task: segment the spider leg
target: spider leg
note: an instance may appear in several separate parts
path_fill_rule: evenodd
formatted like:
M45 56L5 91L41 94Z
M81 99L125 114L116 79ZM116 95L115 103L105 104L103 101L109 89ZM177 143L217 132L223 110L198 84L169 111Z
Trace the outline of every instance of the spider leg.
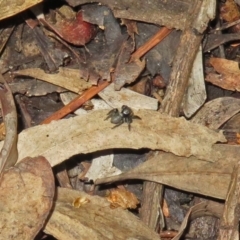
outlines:
M141 120L141 118L139 116L135 115L134 116L133 114L132 119L137 119Z
M132 119L131 117L125 117L124 119L124 123L125 121L128 125L128 130L131 131L131 127Z
M111 128L113 129L123 124L125 122L123 121L120 122Z

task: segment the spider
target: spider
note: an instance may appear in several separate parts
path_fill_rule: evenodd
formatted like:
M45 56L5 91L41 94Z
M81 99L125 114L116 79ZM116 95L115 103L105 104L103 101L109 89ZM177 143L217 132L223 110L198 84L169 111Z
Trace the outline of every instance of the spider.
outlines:
M134 115L134 114L131 108L125 105L123 105L121 109L121 113L117 108L112 109L107 115L108 115L106 119L104 120L111 118L111 123L115 124L117 125L112 128L115 128L119 126L124 123L127 123L129 131L131 130L131 124L133 119L142 119L138 116Z

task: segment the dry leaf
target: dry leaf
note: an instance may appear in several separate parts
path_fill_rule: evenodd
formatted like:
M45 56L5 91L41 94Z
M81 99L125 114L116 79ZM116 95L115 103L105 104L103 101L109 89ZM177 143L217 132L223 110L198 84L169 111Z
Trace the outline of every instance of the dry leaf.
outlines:
M109 86L104 89L98 94L103 100L107 102L108 105L114 108L119 108L123 105L126 105L134 109L144 109L157 110L158 108L158 100L135 92L129 89L125 88L123 88L119 91L115 91L114 88L114 84L110 84Z
M221 13L221 18L227 22L232 22L239 19L240 17L240 15L238 7L234 0L226 0L226 1L221 8L220 15Z
M235 98L231 97L221 97L223 98L218 98L208 102L203 106L191 120L191 122L201 124L207 126L212 129L217 129L219 128L227 121L240 111L240 99Z
M25 0L21 1L17 0L10 0L12 1L6 0L1 0L0 3L0 20L7 18L23 11L41 2L43 1L41 0Z
M3 170L13 166L16 162L18 158L17 141L17 114L14 99L10 89L8 85L2 75L0 73L0 104L2 112L4 122L5 126L6 136L4 140L4 144L1 146L0 159L0 175Z
M169 153L161 153L161 154L145 162L134 169L120 175L96 180L94 184L99 184L120 181L127 179L139 179L156 182L174 187L175 188L190 192L196 193L221 199L225 199L227 195L227 190L231 179L231 175L233 168L233 164L235 164L238 158L225 158L224 154L215 162L210 162L202 161L194 157L184 158L186 157L178 157ZM213 156L217 155L217 150L211 155ZM216 149L220 150L220 146ZM238 148L239 152L240 148Z
M19 134L18 143L19 156L18 161L27 156L35 157L41 155L45 156L53 167L56 165L76 154L83 153L88 153L107 149L122 148L142 149L140 148L159 149L182 156L189 156L194 155L200 158L208 161L212 161L211 153L213 144L217 142L226 142L225 137L221 132L217 132L200 125L191 123L183 118L174 118L154 111L144 110L134 111L135 115L139 116L142 120L135 120L131 125L131 131L128 130L128 125L124 124L112 130L114 125L108 121L104 121L108 112L107 110L100 110L84 115L52 122L46 125L41 125L26 129ZM0 147L3 145L0 142Z
M108 201L104 198L97 196L90 196L83 192L68 189L58 188L55 206L44 231L58 239L73 239L71 240L87 239L110 240L114 239L118 240L135 239L144 239L159 240L159 235L149 228L133 214L121 208L111 209ZM83 205L79 208L73 208L72 203L73 199L80 198L86 198L91 201Z
M118 188L116 189L114 189L110 190L106 198L111 204L110 206L113 208L121 207L124 209L128 209L128 208L132 209L136 209L139 202L137 198L133 193L126 190L127 189L122 189Z
M224 89L228 90L235 91L235 90L240 91L240 80L239 75L240 77L240 72L238 62L230 60L219 58L211 58L210 60L210 64L214 67L215 71L219 73L219 74L212 73L208 73L205 79L207 81Z
M14 75L19 75L28 76L57 85L73 92L77 93L81 93L85 90L91 87L92 85L84 79L81 79L80 71L79 69L59 68L59 72L57 73L52 74L46 73L41 69L37 68L33 68L31 69L27 69L19 70L14 72Z
M179 230L178 229L178 234L171 240L179 240L186 229L187 227L187 225L189 221L190 216L195 212L199 211L199 209L205 209L205 208L207 204L206 202L202 202L198 204L191 207L188 211L183 221Z
M15 167L11 168L5 172L1 179L0 186L0 206L1 212L0 225L1 239L26 239L32 240L43 226L51 208L55 189L54 188L54 178L51 167L48 162L44 157L39 157L35 158L25 158L18 164Z

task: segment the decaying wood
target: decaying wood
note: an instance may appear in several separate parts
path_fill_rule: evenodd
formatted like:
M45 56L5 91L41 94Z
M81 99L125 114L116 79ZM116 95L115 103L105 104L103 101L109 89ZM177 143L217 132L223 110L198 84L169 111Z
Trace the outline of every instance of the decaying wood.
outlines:
M239 239L239 232L238 230L239 226L239 222L240 212L239 205L240 183L240 166L238 162L234 168L229 185L228 191L226 199L222 218L221 219L220 229L219 233L218 240L223 240L227 239L231 240L235 240Z
M188 16L188 12L192 4L192 0L174 0L168 1L162 0L156 1L154 0L142 1L141 4L136 4L133 0L133 2L126 0L120 0L116 1L110 0L99 0L98 2L111 8L116 18L120 18L133 20L146 22L153 23L166 26L170 28L184 29ZM69 5L75 7L79 5L88 3L92 3L92 0L67 0Z
M158 234L151 230L134 215L126 210L119 208L112 209L109 202L104 198L97 196L91 196L83 192L68 189L58 188L57 190L55 206L54 206L52 214L47 223L44 231L52 235L58 239L84 239L103 240L114 239L118 240L135 239L145 239L158 240L159 238ZM73 201L78 198L83 199L87 199L86 203L77 208L73 206Z
M173 62L173 66L168 87L163 101L161 107L161 109L163 112L175 117L179 116L180 109L184 95L185 94L191 72L192 66L203 37L203 34L199 32L195 29L197 22L194 20L197 19L201 13L201 2L197 1L192 7L192 13L188 20L190 24L184 26L185 28L182 34L181 38L175 58ZM148 219L150 215L152 219L148 222L155 222L155 226L151 226L154 230L158 224L158 215L159 213L155 211L156 208L163 199L147 198L143 198L147 201L142 202L143 208L152 210L150 212L146 211L146 213L142 212L142 218ZM153 190L152 195L158 191L161 193L163 190L161 185L156 184L155 188ZM146 183L144 187L144 194L152 194L148 192L145 192L148 187L148 183ZM162 194L158 195L162 197Z

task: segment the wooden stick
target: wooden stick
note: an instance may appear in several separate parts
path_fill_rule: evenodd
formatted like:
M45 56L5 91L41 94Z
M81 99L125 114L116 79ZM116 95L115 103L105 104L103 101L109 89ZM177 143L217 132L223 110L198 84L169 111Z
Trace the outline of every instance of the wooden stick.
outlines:
M151 49L157 45L159 43L167 36L171 33L172 29L168 29L167 27L162 27L159 31L146 42L140 47L131 55L130 62L134 62L133 61L140 58L144 55Z
M87 101L93 97L98 93L108 86L111 83L107 81L101 81L98 86L93 86L87 90L81 95L77 97L68 104L62 108L46 119L40 124L47 124L54 120L58 120L62 118L70 113L74 111L84 104Z

